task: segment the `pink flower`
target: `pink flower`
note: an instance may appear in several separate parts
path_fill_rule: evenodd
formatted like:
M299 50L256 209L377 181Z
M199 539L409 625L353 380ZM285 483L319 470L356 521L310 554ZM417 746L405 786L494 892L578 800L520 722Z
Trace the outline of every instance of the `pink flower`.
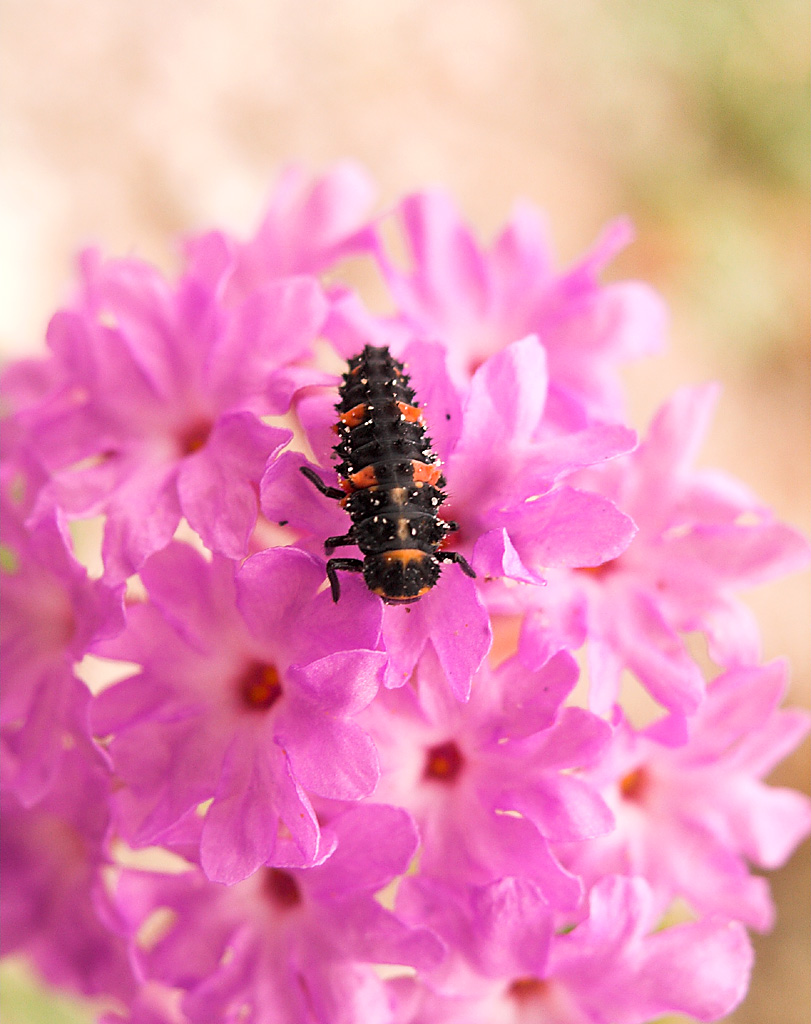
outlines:
M588 919L568 934L556 936L550 951L548 977L552 980L551 995L553 1006L559 986L590 1021L638 1024L668 1013L685 1013L706 1022L719 1019L736 1007L746 993L753 954L746 932L739 923L716 918L650 931L656 920L649 888L643 880L607 876L595 885L590 894Z
M2 955L25 952L48 982L85 995L104 995L127 1000L135 993L136 982L130 967L126 945L117 928L122 926L103 886L103 870L109 862L105 844L109 823L109 777L98 759L91 761L77 748L66 750L50 791L34 808L22 808L9 793L2 796L3 837L0 846L0 868L3 878L0 903L2 914Z
M364 222L378 189L361 165L348 160L337 163L321 176L313 177L300 165L288 165L274 185L263 220L252 240L237 244L222 232L213 232L188 240L184 247L191 266L210 276L211 254L228 254L230 266L223 283L223 300L228 304L239 302L274 279L301 274L314 275L329 269L343 256L372 249L372 237Z
M229 888L207 882L197 870L174 875L125 873L116 892L123 912L129 916L139 970L143 976L183 990L182 1008L190 1024L236 1020L282 1024L336 1024L351 1021L366 1024L387 1024L391 1019L389 995L371 963L407 964L423 969L434 965L443 955L443 945L425 928L410 928L374 900L374 893L406 869L418 842L413 824L403 810L369 803L340 812L328 822L337 844L334 853L319 866L303 869L265 868ZM171 924L153 943L138 940L139 927L158 909L171 910Z
M494 671L485 666L475 676L469 704L461 704L449 693L436 658L424 654L417 671L419 683L416 693L410 686L381 695L363 716L381 755L381 777L375 797L408 808L419 825L423 846L420 859L420 873L454 880L459 884L480 884L509 875L532 879L552 906L573 910L581 897L580 881L559 866L548 845L565 837L579 842L611 830L613 817L596 792L571 773L571 769L597 761L610 735L607 724L582 709L560 707L577 680L577 667L570 655L562 651L540 669L532 670L514 656Z
M114 583L130 575L170 540L183 515L211 549L235 558L244 556L257 514L256 488L266 464L291 437L287 431L264 424L259 417L285 411L295 389L305 380L321 381L321 373L288 369L307 355L326 313L325 299L313 278L297 277L270 282L229 310L219 305L217 284L203 281L199 268L183 276L174 289L150 266L130 259L102 264L95 252L85 252L81 262L83 281L74 308L58 312L49 325L48 340L62 383L47 401L26 411L31 438L53 478L40 495L39 510L59 506L70 518L107 514L103 551L107 574ZM218 262L214 278L223 278L228 265Z
M764 931L773 924L773 911L766 879L750 875L745 861L770 870L784 864L797 844L811 831L811 800L792 790L767 786L760 780L793 749L809 729L809 717L802 712L777 710L786 688L786 663L777 661L763 667L731 670L710 683L704 703L690 720L685 743L679 716L658 724L648 732L634 733L617 708L611 747L599 764L582 773L604 794L616 815L617 830L588 844L575 844L557 849L566 866L592 883L612 871L644 876L650 883L658 906L663 911L675 897L682 896L699 916L723 915Z
M41 799L54 784L64 759L66 746L80 744L90 759L98 757L91 744L87 718L90 695L86 685L74 674L74 665L92 648L93 642L119 633L124 625L121 587L112 588L88 577L85 568L75 560L57 518L49 515L28 531L23 522L33 499L31 492L32 475L17 462L5 465L0 500L2 559L0 566L3 593L0 646L3 668L3 682L0 709L2 789L11 790L26 807Z
M757 663L760 653L758 626L734 593L800 568L809 561L809 546L797 532L779 522L745 487L718 471L694 470L692 462L704 436L717 391L710 386L679 391L657 414L643 443L634 453L578 475L577 483L603 494L633 519L639 531L626 552L591 572L549 573L546 592L534 595L541 612L527 627L545 634L560 631L559 644L577 648L588 634L591 708L606 715L617 697L621 669L629 668L660 704L672 711L694 714L706 690L703 678L681 635L700 630L707 635L712 659L725 666Z
M631 239L632 232L627 220L614 221L582 262L563 275L555 272L545 226L538 211L529 203L517 203L506 227L486 252L460 218L452 199L439 190L417 193L404 199L396 212L411 256L412 268L401 272L380 247L381 264L402 321L419 337L440 341L449 351L449 366L454 379L462 384L489 356L530 334L537 335L547 354L554 402L575 400L586 405L593 414L612 418L622 414L624 403L616 370L620 363L661 348L666 316L660 297L647 285L631 281L600 286L596 277L605 264Z
M530 880L504 877L482 885L463 885L452 879L440 879L421 875L404 879L398 891L397 911L413 925L428 925L447 945L448 953L444 961L424 973L424 1004L414 991L409 994L428 1014L417 1013L416 1020L433 1020L429 1013L437 1012L436 1020L444 1020L443 1012L454 1008L458 996L461 1006L475 1014L481 1000L483 1009L489 1007L491 994L502 988L504 977L541 976L545 973L553 934L553 915L539 887ZM412 1020L405 1012L403 1019Z
M743 926L715 918L656 930L649 890L644 880L607 876L591 890L588 918L568 933L552 936L547 959L540 954L547 929L544 907L537 895L525 890L520 899L488 894L486 919L476 912L463 929L468 977L460 971L438 994L410 980L392 983L401 1003L398 1024L535 1024L640 1024L670 1013L684 1013L703 1021L715 1021L733 1009L745 995L753 953ZM444 937L458 921L449 898L409 880L402 902L408 920L430 922Z
M462 545L472 550L474 566L488 576L511 578L520 582L541 582L547 566L592 566L619 555L634 534L634 524L601 496L572 487L567 479L581 467L610 460L632 449L637 441L633 430L584 419L576 429L554 430L546 419L547 372L544 350L534 336L512 344L486 361L475 373L460 415L451 418L444 430L448 479L452 487L449 513L460 523ZM448 400L449 390L440 391L443 381L438 373L426 398L432 409L438 396Z
M335 799L355 800L373 791L379 773L373 742L351 718L375 696L386 657L376 649L380 628L380 608L362 599L360 582L348 587L345 601L335 607L328 593L316 594L323 581L323 563L299 550L279 547L250 557L235 576L233 563L215 558L211 565L189 547L175 543L146 562L141 574L151 602L130 607L128 626L122 636L99 648L102 654L142 665L140 673L103 691L94 702L93 723L97 735L109 738L108 749L121 784L116 800L119 824L127 838L139 846L173 838L172 830L210 799L199 841L202 867L210 878L233 884L266 863L312 862L319 854L319 826L306 792ZM278 837L280 820L293 840Z

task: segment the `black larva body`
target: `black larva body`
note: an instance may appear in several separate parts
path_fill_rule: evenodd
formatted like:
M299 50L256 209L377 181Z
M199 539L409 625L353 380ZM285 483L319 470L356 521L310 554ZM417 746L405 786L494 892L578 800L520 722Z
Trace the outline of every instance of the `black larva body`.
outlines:
M342 478L342 489L328 487L311 469L302 466L302 472L326 495L340 500L353 522L347 535L328 538L324 545L329 555L335 547L357 545L365 558L330 558L326 566L334 601L340 592L337 570L362 572L367 586L387 603L404 604L417 600L431 589L439 578L442 562L456 561L467 575L476 575L460 554L439 550L443 539L458 526L440 519L437 511L445 498L443 477L403 365L393 358L387 348L368 346L350 361L339 391L337 432L340 440L334 449L340 460L337 469Z

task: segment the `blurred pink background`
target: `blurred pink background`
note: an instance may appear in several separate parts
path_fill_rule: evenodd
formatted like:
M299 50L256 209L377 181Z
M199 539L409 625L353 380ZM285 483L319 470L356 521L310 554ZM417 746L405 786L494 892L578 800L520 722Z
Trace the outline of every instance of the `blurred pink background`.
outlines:
M383 0L139 0L5 0L3 79L0 345L4 359L40 348L47 319L69 289L74 251L93 241L112 254L135 253L172 270L178 233L218 225L246 235L256 224L274 176L284 162L298 159L318 169L344 156L361 160L379 181L381 206L425 184L444 184L484 236L494 232L519 194L545 207L564 264L588 246L608 219L622 212L632 215L639 237L612 269L612 275L644 277L662 289L673 312L671 351L629 370L634 425L643 428L656 405L678 385L720 378L725 392L703 459L739 474L788 521L807 531L811 484L809 397L808 5L798 0L722 0L689 4L666 0ZM808 1020L808 845L773 881L781 912L775 933L755 940L759 958L750 997L730 1019L741 1024L797 1024ZM763 625L766 658L785 652L793 661L792 702L810 703L809 587L807 574L763 588L750 597ZM809 744L778 771L775 782L808 788Z

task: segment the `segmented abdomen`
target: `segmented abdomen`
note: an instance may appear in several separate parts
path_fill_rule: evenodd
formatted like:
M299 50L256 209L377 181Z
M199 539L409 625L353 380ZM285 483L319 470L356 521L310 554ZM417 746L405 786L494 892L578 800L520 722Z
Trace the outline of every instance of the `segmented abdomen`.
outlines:
M335 450L341 461L338 466L347 495L343 503L352 520L356 542L367 559L366 574L369 587L386 600L399 601L423 595L435 583L440 571L434 555L449 529L436 515L443 500L441 468L427 437L424 422L404 368L386 349L367 346L360 355L351 360L340 391L338 430L340 440ZM391 589L402 590L401 582L394 584L395 576L410 575L412 595L391 594ZM393 582L386 583L386 572Z
M341 439L335 450L341 460L337 468L349 485L349 491L376 485L387 487L423 483L439 486L444 484L436 457L432 452L420 411L415 402L415 396L402 365L392 357L387 349L367 346L360 355L351 360L340 391L338 432Z
M425 432L424 422L402 364L393 359L387 348L365 347L360 355L351 359L341 387L336 430L340 439L334 450L341 460L337 468L342 477L342 489L328 486L310 466L301 466L301 472L327 497L340 500L353 522L347 534L328 538L324 546L329 555L335 548L358 545L365 558L329 557L326 568L334 601L340 600L339 571L361 573L368 588L389 604L409 604L426 594L439 579L442 562L455 562L469 578L476 574L461 554L439 549L446 535L459 527L439 519L438 510L445 497L440 466Z

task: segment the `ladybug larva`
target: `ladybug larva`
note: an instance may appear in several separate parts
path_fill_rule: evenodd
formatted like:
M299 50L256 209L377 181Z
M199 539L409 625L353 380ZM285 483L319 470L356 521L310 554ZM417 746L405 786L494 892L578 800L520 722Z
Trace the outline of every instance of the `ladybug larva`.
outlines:
M334 601L341 595L337 571L362 572L368 588L389 604L407 604L418 600L437 583L443 562L456 562L467 575L475 578L475 572L461 554L440 549L444 539L459 526L439 519L439 508L446 498L442 489L446 483L426 432L423 419L403 365L392 357L387 347L366 346L361 353L351 359L339 390L336 454L341 460L337 468L342 479L341 488L327 486L309 466L300 470L324 495L341 501L353 524L345 535L327 538L324 549L329 556L336 547L357 545L365 558L329 558L326 569Z

